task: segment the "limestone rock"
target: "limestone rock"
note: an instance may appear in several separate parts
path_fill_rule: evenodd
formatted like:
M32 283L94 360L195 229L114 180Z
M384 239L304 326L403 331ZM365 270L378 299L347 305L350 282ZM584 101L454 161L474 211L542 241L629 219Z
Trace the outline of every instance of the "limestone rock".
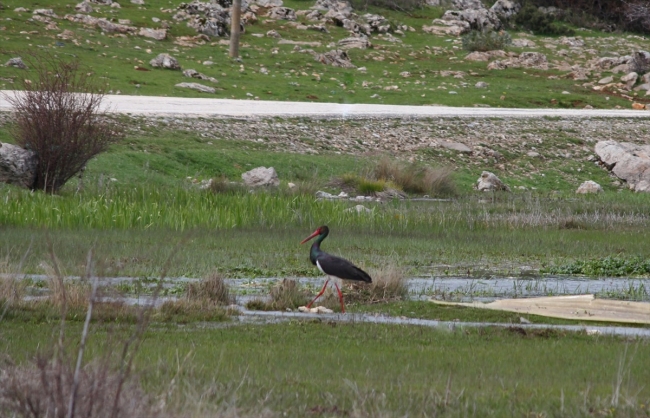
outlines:
M167 29L157 29L147 28L141 27L138 33L138 35L145 37L150 38L157 40L164 40L167 36Z
M188 69L183 71L183 75L186 77L193 78L201 79L202 80L206 80L214 83L218 83L218 80L210 76L208 76L197 71L193 69Z
M626 142L618 142L611 140L597 142L595 147L595 151L601 162L619 178L625 181L629 184L630 189L637 191L650 191L650 145L638 145Z
M162 68L174 70L179 70L181 69L180 65L177 60L177 59L166 53L161 53L156 57L150 60L150 65L155 68Z
M35 153L32 152L15 145L0 142L0 182L17 185L28 188L31 188L34 184L36 172L37 160Z
M255 0L254 3L261 7L267 7L265 8L276 7L280 7L284 4L282 0Z
M75 10L78 12L83 13L92 13L93 9L91 5L88 1L83 1L75 6Z
M442 36L458 36L462 35L471 31L470 24L464 21L448 21L440 19L434 19L431 26L423 25L422 29L424 32Z
M368 39L364 37L351 37L342 39L338 43L338 47L345 50L355 48L362 49L366 49L372 46Z
M493 12L501 19L508 19L517 14L521 7L519 3L509 0L497 0L490 9Z
M360 204L355 206L344 210L346 212L355 212L359 214L366 213L372 213L372 210Z
M621 82L625 83L628 90L632 89L638 78L638 74L635 72L630 72L620 78Z
M455 9L460 10L472 9L475 10L481 9L485 9L485 7L481 1L482 0L452 0L452 4Z
M179 83L175 85L175 87L182 88L187 88L207 93L215 93L216 89L212 87L203 85L199 83L192 83L182 82L184 83Z
M457 151L461 153L470 154L472 153L472 149L470 148L466 145L461 143L456 142L444 141L440 141L440 146L447 149Z
M258 167L242 174L242 178L244 182L247 186L257 187L264 186L278 186L280 182L279 181L276 171L273 167L265 168L267 167Z
M483 171L476 184L476 189L480 191L510 191L510 188L501 181L496 175L492 173L487 171Z
M98 27L102 29L105 33L122 33L120 34L136 33L138 29L137 27L120 24L118 24L111 22L105 18L99 18L96 23Z
M346 51L340 50L332 50L323 54L316 54L315 59L320 62L327 65L331 65L336 67L349 68L356 68L356 66L352 64L348 55Z
M529 48L534 48L537 46L536 43L530 40L523 38L517 38L512 41L512 46L514 47Z
M20 57L16 57L8 60L5 64L5 66L10 67L15 67L21 69L27 69L28 67L24 63Z
M449 10L444 13L441 20L448 21L455 21L453 22L463 21L469 23L471 29L479 31L498 30L502 29L503 25L496 14L492 11L484 8L480 9L468 9L457 11L453 10Z
M577 194L586 194L599 193L603 192L603 190L601 186L597 183L593 181L589 180L584 182L580 185L576 191Z
M284 7L275 7L268 10L267 16L273 19L281 20L285 20L296 21L296 14L294 10L290 8Z

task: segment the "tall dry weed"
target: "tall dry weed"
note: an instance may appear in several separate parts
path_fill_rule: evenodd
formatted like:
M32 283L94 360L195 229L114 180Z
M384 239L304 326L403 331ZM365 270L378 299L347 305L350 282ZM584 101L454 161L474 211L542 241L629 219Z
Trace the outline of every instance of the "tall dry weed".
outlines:
M186 298L192 301L205 301L219 305L225 306L234 303L234 297L230 295L229 287L221 274L217 272L213 272L201 281L194 283L190 283L187 288Z

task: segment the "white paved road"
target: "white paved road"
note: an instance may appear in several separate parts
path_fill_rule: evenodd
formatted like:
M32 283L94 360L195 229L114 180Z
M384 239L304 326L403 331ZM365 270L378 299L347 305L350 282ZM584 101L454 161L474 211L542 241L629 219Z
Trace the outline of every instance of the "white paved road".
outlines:
M532 109L428 106L410 106L367 104L348 104L241 100L198 98L185 98L150 96L107 95L104 102L108 111L114 113L149 116L202 117L269 117L273 116L288 117L354 118L373 117L510 117L523 118L548 116L555 117L600 117L645 118L650 117L650 111L636 110L568 109ZM7 111L12 108L5 98L3 93L14 94L7 91L0 91L0 111Z

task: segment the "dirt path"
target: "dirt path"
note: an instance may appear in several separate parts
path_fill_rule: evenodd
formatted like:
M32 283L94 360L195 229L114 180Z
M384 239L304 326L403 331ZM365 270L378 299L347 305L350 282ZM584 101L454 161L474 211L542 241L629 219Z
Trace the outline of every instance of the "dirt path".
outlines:
M124 114L156 116L193 117L271 117L275 116L288 117L351 118L370 118L451 117L497 117L512 118L567 117L590 118L594 117L645 118L650 117L650 112L637 110L591 109L538 109L445 107L441 106L408 106L390 105L322 103L240 100L146 96L107 95L105 101L106 109L111 112ZM0 111L9 111L11 107L4 97L4 94L14 94L9 91L0 91Z

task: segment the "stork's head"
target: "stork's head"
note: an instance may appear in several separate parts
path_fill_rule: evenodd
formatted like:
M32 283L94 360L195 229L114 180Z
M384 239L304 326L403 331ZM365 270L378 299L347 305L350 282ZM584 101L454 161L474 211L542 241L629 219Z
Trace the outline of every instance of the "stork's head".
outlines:
M303 244L307 242L313 238L317 236L326 236L329 232L329 230L327 226L320 226L320 227L316 229L313 233L302 241L301 240L301 244Z

